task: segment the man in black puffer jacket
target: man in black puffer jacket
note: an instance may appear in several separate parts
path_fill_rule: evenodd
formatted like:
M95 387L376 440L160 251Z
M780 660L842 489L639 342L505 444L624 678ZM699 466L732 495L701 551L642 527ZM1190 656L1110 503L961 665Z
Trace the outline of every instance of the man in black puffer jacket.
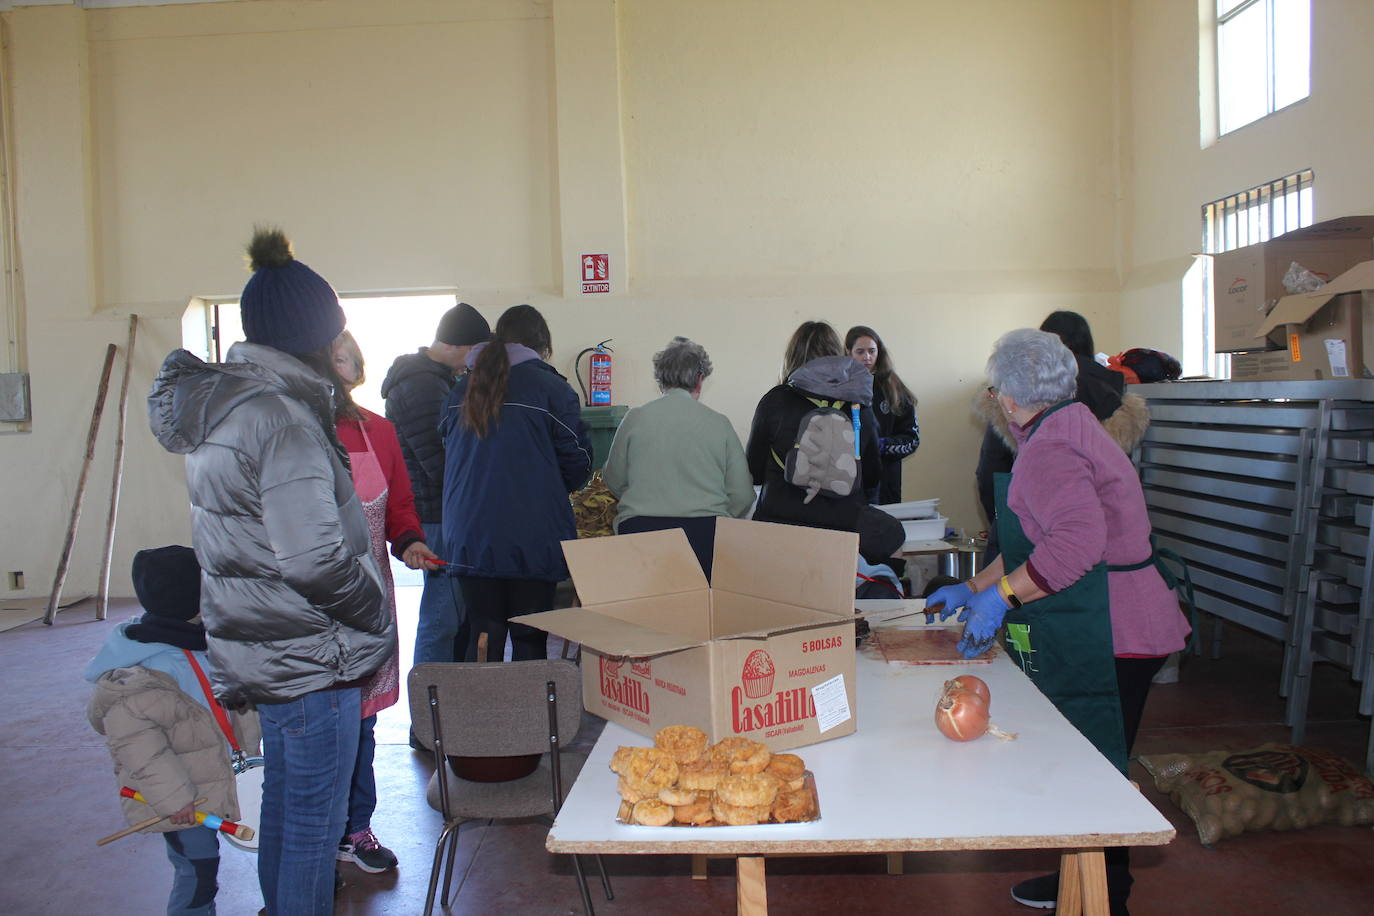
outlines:
M443 314L432 344L395 360L381 386L386 416L395 427L414 493L415 502L428 547L443 557L442 500L445 459L443 440L438 431L440 409L460 373L466 372L465 359L472 346L490 340L491 332L487 321L470 305L461 302ZM456 580L443 570L426 572L414 649L414 663L460 661L469 639L466 617Z

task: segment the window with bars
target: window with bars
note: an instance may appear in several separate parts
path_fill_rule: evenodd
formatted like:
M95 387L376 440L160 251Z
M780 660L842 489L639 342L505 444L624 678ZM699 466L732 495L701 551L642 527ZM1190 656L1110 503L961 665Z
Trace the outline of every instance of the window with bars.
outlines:
M1205 204L1202 208L1202 252L1208 256L1262 242L1313 223L1313 170L1306 169ZM1185 376L1230 377L1230 355L1215 353L1212 264L1211 257L1199 257L1185 278L1183 292L1183 352L1181 360Z
M1313 221L1313 203L1312 198L1313 170L1307 169L1211 202L1202 207L1203 252L1215 254L1262 242L1286 232L1311 225Z
M1229 133L1307 97L1310 91L1310 54L1311 0L1216 0L1216 65L1218 130L1220 134Z

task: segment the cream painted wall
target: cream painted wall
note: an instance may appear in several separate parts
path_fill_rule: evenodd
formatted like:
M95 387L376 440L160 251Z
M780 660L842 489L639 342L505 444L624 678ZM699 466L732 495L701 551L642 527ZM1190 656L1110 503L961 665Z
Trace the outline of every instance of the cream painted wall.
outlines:
M34 432L0 439L8 469L0 494L19 524L0 534L0 570L25 569L31 595L47 592L75 475L101 349L120 340L130 310L152 319L139 345L114 594L128 594L127 564L136 548L187 537L182 470L149 436L139 407L160 357L176 345L182 308L192 295L234 294L245 280L238 252L255 220L286 226L304 259L344 291L453 287L493 319L510 303L530 300L549 315L562 370L581 346L615 337L617 402L637 404L653 396L648 358L677 332L705 343L717 366L704 397L746 434L755 401L775 380L783 342L801 319L875 325L920 399L924 446L905 466L908 497L940 496L955 525L981 529L971 477L981 432L967 413L991 342L1005 329L1036 323L1055 307L1087 314L1104 350L1118 346L1118 169L1114 43L1116 7L1098 0L1064 0L1055 4L784 0L680 4L634 0L265 1L92 11L41 6L4 14L13 49L16 154L35 405ZM622 231L630 282L605 298L560 293L569 259ZM91 589L109 465L106 428L69 590ZM616 29L617 71L595 66L605 40L576 57L576 27L557 18L591 12ZM619 124L578 132L578 113L619 101ZM577 164L623 155L622 169ZM560 212L560 206L600 207L591 218Z
M624 2L621 20L625 151L634 300L676 312L677 327L649 319L634 348L643 354L683 325L710 349L718 369L704 396L745 428L758 397L775 380L784 342L799 320L824 317L842 334L851 323L871 324L884 336L903 375L921 400L922 449L903 466L907 497L939 496L957 526L980 529L972 478L980 432L967 413L992 339L1011 327L1037 324L1052 308L1076 308L1089 316L1107 347L1116 341L1116 302L1110 9L1100 2L968 4L767 0L745 4L715 0L691 4Z
M131 594L127 570L137 548L190 538L182 460L163 451L148 434L144 400L161 359L180 343L180 316L191 296L236 294L246 279L241 251L255 221L279 222L297 240L302 258L343 290L474 287L503 305L554 287L551 44L548 4L534 0L438 0L285 2L254 2L87 11L72 7L23 8L4 14L13 80L17 228L27 320L34 417L32 432L0 437L6 470L0 492L10 523L0 535L0 572L24 570L27 587L6 597L48 593L60 551L105 344L124 341L128 313L142 318L132 380L126 467L111 586L113 594ZM65 594L95 591L110 483L115 404L111 391ZM417 345L433 332L417 328Z
M1374 213L1374 120L1369 117L1369 86L1374 83L1374 60L1368 52L1368 37L1374 34L1374 5L1364 0L1313 0L1311 94L1308 99L1202 147L1199 123L1199 86L1211 92L1207 79L1200 82L1197 61L1201 14L1215 5L1208 0L1132 0L1129 4L1130 109L1128 152L1134 171L1128 194L1133 214L1126 240L1128 271L1122 297L1121 337L1131 345L1155 346L1178 353L1182 345L1178 319L1179 283L1201 244L1200 209L1207 202L1305 168L1314 169L1315 219L1321 220L1344 215Z

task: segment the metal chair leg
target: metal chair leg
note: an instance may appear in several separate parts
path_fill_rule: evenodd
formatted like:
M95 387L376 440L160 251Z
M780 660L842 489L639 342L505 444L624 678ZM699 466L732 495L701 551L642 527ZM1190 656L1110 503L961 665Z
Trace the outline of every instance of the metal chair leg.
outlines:
M599 872L607 901L614 901L614 896L604 864L603 858L599 853L594 856Z
M452 838L456 847L456 832L458 824L445 825L437 841L429 880L427 897L424 912L425 916L430 916L435 899L442 857L446 843Z
M443 891L440 899L441 907L447 908L450 902L450 890L453 873L459 834L457 824L451 837L445 870Z
M571 856L586 916L594 916L594 911L585 874L578 856L574 854Z

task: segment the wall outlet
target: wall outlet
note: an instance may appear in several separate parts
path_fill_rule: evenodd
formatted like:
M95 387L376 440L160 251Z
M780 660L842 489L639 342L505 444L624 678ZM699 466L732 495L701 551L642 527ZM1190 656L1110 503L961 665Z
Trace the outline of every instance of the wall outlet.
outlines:
M24 571L10 571L8 574L8 581L10 590L22 590L24 587Z

